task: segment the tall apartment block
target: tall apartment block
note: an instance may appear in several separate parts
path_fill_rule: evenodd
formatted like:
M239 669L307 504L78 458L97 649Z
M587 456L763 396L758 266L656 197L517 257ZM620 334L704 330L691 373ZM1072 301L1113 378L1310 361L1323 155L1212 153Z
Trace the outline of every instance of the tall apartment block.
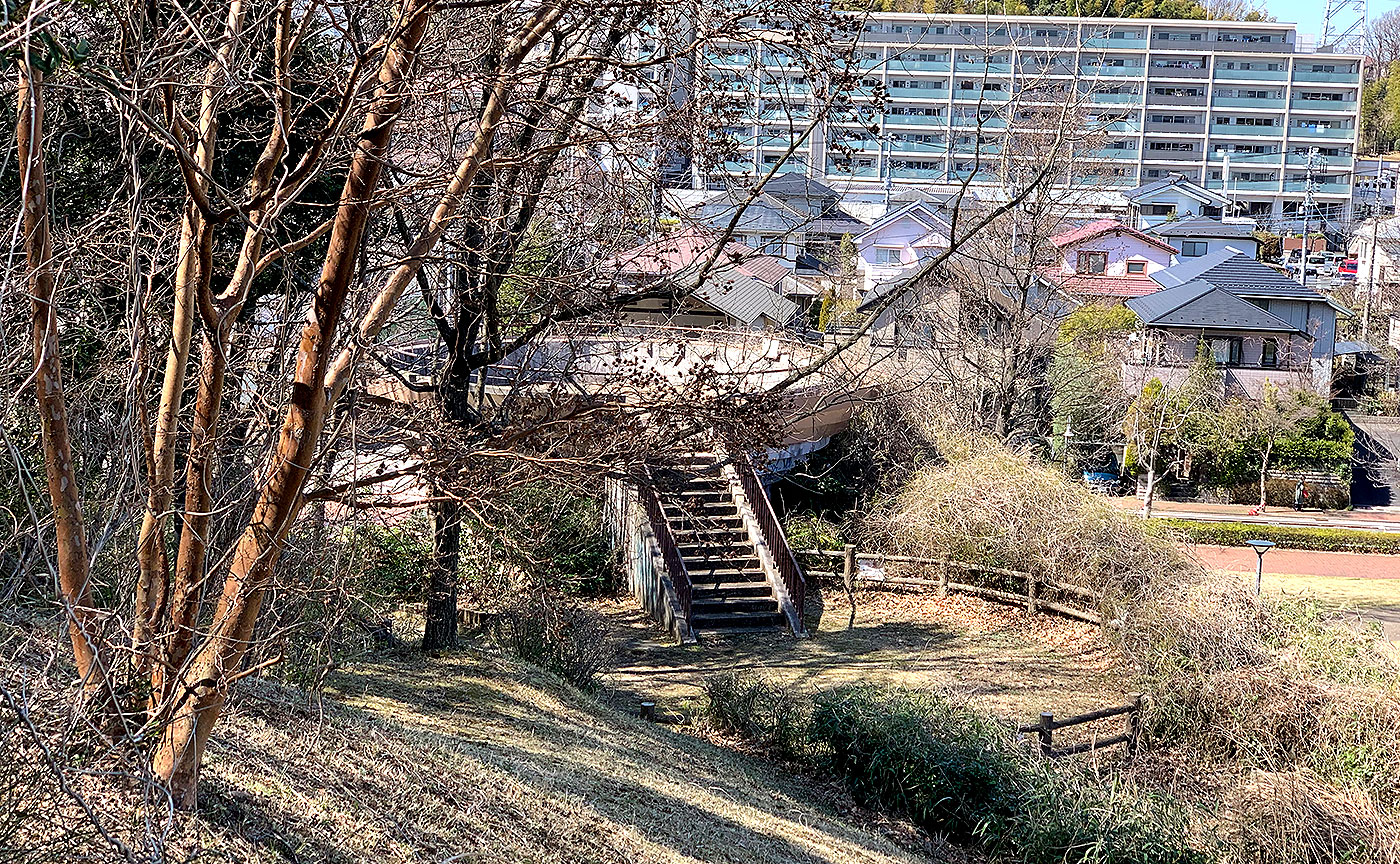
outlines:
M855 43L862 93L885 92L879 110L860 110L878 103L855 94L853 111L820 124L780 170L804 172L858 198L886 195L905 186L966 179L994 197L999 175L985 167L1007 129L1034 122L1022 103L1045 98L1047 84L1084 106L1078 117L1099 130L1092 151L1081 154L1093 189L1132 188L1175 172L1232 196L1264 225L1284 226L1299 216L1310 190L1317 210L1340 217L1349 209L1359 110L1361 56L1311 52L1299 44L1293 24L1254 22L877 13L867 17ZM756 175L779 163L793 130L778 120L803 113L822 97L777 48L737 42L707 55L709 79L751 109L728 132L742 147L720 172L690 178L695 189L721 186L725 173ZM1023 98L1033 85L1042 95Z

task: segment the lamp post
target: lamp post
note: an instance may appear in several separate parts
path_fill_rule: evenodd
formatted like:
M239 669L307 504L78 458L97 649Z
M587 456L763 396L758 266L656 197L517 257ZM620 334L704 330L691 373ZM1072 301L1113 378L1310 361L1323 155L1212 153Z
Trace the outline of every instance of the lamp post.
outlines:
M1253 548L1257 556L1257 564L1255 590L1256 597L1261 596L1262 588L1262 562L1265 553L1276 545L1274 542L1261 539L1253 539L1251 540L1245 540L1246 544Z

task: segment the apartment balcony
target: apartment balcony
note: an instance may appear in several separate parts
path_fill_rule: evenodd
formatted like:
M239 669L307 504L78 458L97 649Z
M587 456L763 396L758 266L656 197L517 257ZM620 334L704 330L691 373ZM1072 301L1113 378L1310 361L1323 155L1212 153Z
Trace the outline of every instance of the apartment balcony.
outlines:
M1217 39L1212 43L1206 43L1214 46L1214 50L1241 53L1255 53L1266 54L1291 53L1294 48L1293 44L1281 41L1260 42Z
M1061 63L1055 63L1043 66L1032 63L1023 63L1018 73L1022 81L1049 76L1076 76L1076 67Z
M1293 80L1297 82L1307 82L1349 84L1358 84L1360 79L1360 73L1355 71L1349 72L1316 72L1308 70L1294 69Z
M1083 47L1088 48L1135 49L1144 49L1148 46L1146 37L1133 38L1108 36L1110 37L1092 37L1083 40Z
M1341 195L1349 195L1351 190L1351 183L1344 181L1319 181L1314 186L1316 194ZM1301 193L1307 193L1309 184L1304 180L1291 180L1284 183L1284 192Z
M1295 97L1291 101L1291 107L1295 110L1310 112L1341 112L1350 114L1355 112L1358 104L1355 100L1320 100Z
M947 142L926 142L890 141L887 148L893 153L945 154L948 150Z
M1202 135L1205 129L1205 123L1188 124L1184 123L1168 123L1148 121L1143 125L1146 132L1192 135Z
M1204 93L1199 95L1159 95L1148 92L1147 97L1147 103L1148 107L1165 106L1177 106L1206 107L1208 99Z
M1213 123L1210 128L1211 136L1273 137L1282 137L1285 129L1281 125L1265 126L1257 126Z
M890 88L891 98L902 100L920 100L925 103L930 102L946 103L949 91L945 88L941 89L929 88Z
M707 55L706 62L712 65L727 67L748 67L752 59L749 54L741 52L721 55Z
M1234 168L1253 167L1281 167L1284 163L1284 155L1280 153L1264 154L1236 152L1228 154L1230 163ZM1222 165L1227 161L1225 152L1210 152L1207 158L1208 163Z
M964 73L970 73L994 75L1010 75L1012 68L1012 64L1008 62L1004 63L993 62L989 63L959 60L954 63L954 71Z
M826 169L827 176L853 177L860 178L879 178L879 169L876 165L864 166L844 164L829 160Z
M960 102L1002 102L1009 101L1011 95L1009 91L998 91L988 90L978 91L954 90L954 100Z
M1279 192L1279 180L1236 180L1212 179L1206 181L1204 186L1209 189L1239 192Z
M1294 126L1289 128L1289 136L1293 138L1340 139L1351 139L1355 137L1356 129L1352 128L1345 128L1314 126Z
M1214 73L1215 81L1269 81L1284 82L1288 80L1287 69L1274 70L1254 69L1228 69L1217 66Z
M1285 101L1282 97L1263 98L1249 97L1221 97L1213 98L1213 107L1248 108L1280 111L1284 109Z
M1143 104L1143 95L1139 93L1125 93L1091 92L1088 100L1093 103L1108 104Z
M1115 160L1124 160L1136 162L1139 156L1139 151L1135 148L1119 148L1106 147L1087 150L1077 154L1083 158Z
M950 71L951 65L948 61L920 61L891 58L887 63L887 69L893 73L905 72L946 73Z
M948 176L948 172L941 168L915 168L892 166L890 170L890 177L898 179L916 179L941 180Z
M949 124L947 118L940 116L914 115L885 115L885 126L892 126L945 127Z
M1132 78L1139 78L1143 75L1144 67L1140 66L1122 66L1104 65L1102 66L1081 66L1079 71L1082 76L1089 78L1121 78L1125 77Z
M952 124L957 127L979 128L986 129L1006 129L1008 124L1006 118L996 117L980 118L966 117L955 117Z
M760 85L758 92L761 96L791 96L795 95L806 96L811 95L812 91L810 84L802 83L790 83L766 82Z
M1146 146L1141 152L1143 161L1200 163L1202 154L1198 151L1154 150Z
M1124 121L1117 121L1101 125L1089 127L1097 131L1101 131L1113 133L1126 133L1135 134L1142 131L1142 124L1135 120L1128 120Z
M828 143L828 148L845 150L853 152L868 153L879 153L883 148L882 142L874 139L861 139L859 140L836 140ZM762 146L773 146L766 143Z
M1147 68L1148 77L1153 78L1205 79L1209 77L1210 73L1208 68L1158 67L1153 66Z
M1351 154L1342 154L1338 155L1323 155L1322 157L1328 169L1348 168L1352 167L1354 160ZM1309 156L1305 153L1290 153L1287 157L1287 165L1291 168L1306 168L1309 163Z

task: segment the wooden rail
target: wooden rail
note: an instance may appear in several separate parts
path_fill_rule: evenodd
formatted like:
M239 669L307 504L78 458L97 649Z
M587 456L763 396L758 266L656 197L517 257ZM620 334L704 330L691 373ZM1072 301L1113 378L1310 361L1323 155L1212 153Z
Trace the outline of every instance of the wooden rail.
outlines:
M734 466L742 488L755 515L763 538L772 556L797 617L797 636L805 631L804 613L805 593L805 580L801 568L787 542L786 536L752 463L746 455L741 453L734 458Z
M1042 712L1037 723L1018 727L1018 733L1035 735L1032 741L1037 752L1049 758L1056 758L1084 753L1125 743L1130 756L1137 754L1140 745L1141 715L1144 699L1142 694L1134 693L1127 704L1092 711L1061 720L1056 720L1052 712ZM1118 716L1125 716L1124 733L1106 738L1094 738L1087 742L1057 749L1053 745L1053 733L1058 730L1085 724Z
M856 552L852 545L843 552L832 550L800 550L797 554L844 561L842 578L849 592L857 582L873 585L892 585L912 587L935 588L941 593L958 592L1024 606L1031 612L1048 611L1094 624L1102 624L1101 616L1094 611L1045 599L1043 595L1046 588L1088 601L1097 607L1103 600L1101 593L1052 579L1044 575L947 559ZM862 561L880 564L911 564L936 568L937 579L909 576L881 576L861 575L857 564ZM971 582L955 581L950 577L953 570L973 576L990 575L1020 580L1024 587L1022 594ZM833 577L837 575L834 571L814 571L831 573Z
M638 485L641 499L679 600L683 614L688 626L692 617L692 592L690 578L666 517L654 482L649 475L647 481Z

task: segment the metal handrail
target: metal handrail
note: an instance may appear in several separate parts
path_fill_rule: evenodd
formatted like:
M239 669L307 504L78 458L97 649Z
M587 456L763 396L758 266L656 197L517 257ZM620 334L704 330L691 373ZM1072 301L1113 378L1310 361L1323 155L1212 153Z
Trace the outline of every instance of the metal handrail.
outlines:
M762 536L771 553L797 617L799 634L805 629L803 614L805 595L805 579L793 553L787 542L785 534L759 478L756 470L747 455L739 454L734 460L737 475L744 492L755 515Z
M665 515L655 483L648 470L646 481L639 485L640 496L679 600L682 612L688 623L691 618L692 596L691 581Z

